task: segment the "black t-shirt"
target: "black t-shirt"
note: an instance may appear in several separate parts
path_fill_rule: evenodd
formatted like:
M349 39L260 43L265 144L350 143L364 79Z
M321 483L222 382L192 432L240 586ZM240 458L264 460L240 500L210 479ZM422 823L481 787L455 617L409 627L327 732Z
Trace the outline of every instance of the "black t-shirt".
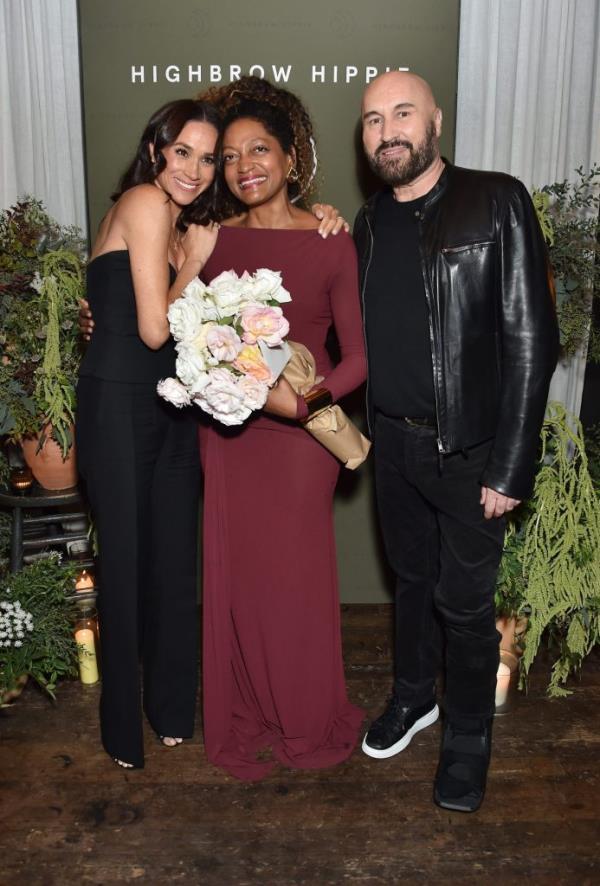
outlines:
M396 202L391 191L385 193L376 205L373 254L368 272L365 296L365 316L370 376L369 384L374 407L390 417L435 417L435 408L428 311L421 267L418 232L419 214L425 198L407 202Z

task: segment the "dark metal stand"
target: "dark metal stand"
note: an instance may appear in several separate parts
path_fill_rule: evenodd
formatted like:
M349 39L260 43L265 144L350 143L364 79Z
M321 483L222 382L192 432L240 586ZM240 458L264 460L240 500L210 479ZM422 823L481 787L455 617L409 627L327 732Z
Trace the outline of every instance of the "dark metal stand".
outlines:
M22 568L24 552L28 550L40 550L49 547L88 539L87 531L65 531L60 535L29 535L28 529L81 518L87 519L84 501L77 487L65 490L47 491L34 484L30 489L22 493L18 493L5 489L0 490L0 507L11 510L12 514L10 572L17 572ZM46 512L33 516L25 512L55 508L62 506L73 506L74 512ZM78 561L84 567L93 565L92 557Z

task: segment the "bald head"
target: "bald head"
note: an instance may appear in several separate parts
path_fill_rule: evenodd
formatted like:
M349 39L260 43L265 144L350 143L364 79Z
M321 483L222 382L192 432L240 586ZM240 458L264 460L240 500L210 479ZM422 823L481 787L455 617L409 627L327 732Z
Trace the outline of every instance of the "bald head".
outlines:
M366 87L363 98L362 107L363 118L371 107L393 99L396 103L405 102L411 102L421 107L432 115L437 108L437 104L430 85L420 76L410 72L392 71L381 74Z
M362 106L363 143L368 160L375 173L387 184L395 188L398 200L399 188L412 188L427 184L435 170L439 173L441 162L439 151L439 137L441 133L442 114L436 103L430 86L424 79L414 73L395 71L380 75L365 90Z

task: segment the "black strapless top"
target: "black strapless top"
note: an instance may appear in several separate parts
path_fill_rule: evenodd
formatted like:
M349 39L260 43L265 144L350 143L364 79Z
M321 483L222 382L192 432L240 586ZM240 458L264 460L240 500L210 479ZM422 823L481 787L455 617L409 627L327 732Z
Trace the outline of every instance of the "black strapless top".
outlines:
M94 330L80 368L80 376L91 376L111 381L156 383L160 379L175 375L175 349L172 337L158 350L151 349L139 338L135 298L128 250L119 250L101 254L90 262L87 269L87 298L94 318ZM171 284L175 278L175 270L169 265Z

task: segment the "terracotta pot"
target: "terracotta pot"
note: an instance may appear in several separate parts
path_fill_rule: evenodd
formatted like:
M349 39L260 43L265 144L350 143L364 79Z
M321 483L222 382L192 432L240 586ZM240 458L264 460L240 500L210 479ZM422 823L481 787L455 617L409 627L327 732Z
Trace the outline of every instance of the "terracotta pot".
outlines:
M77 472L74 443L70 448L66 459L63 459L60 447L50 436L49 427L46 431L46 438L41 450L37 452L40 435L23 439L22 444L23 455L36 480L42 488L49 490L61 490L74 487L77 483Z
M520 639L523 637L527 628L528 620L526 616L519 617L511 616L502 616L496 619L496 628L502 636L500 643L500 649L507 651L519 657L521 653Z
M0 707L10 703L20 696L28 680L28 674L24 674L17 678L17 684L14 689L4 692L0 697Z

